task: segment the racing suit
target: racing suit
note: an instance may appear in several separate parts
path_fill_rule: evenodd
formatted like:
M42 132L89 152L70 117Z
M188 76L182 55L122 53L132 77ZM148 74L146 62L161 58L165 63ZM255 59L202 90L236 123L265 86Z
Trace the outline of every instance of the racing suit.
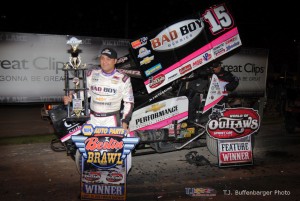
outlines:
M88 96L91 98L90 103L90 120L86 122L94 126L115 127L120 127L121 122L125 122L128 126L132 115L134 100L131 82L130 77L124 74L119 72L115 69L112 73L107 74L100 69L95 69L87 72L87 80ZM127 174L131 168L132 164L132 155L130 154L126 158L126 160ZM121 104L123 100L123 112L121 120L120 115Z
M90 103L90 120L86 123L89 123L95 126L116 127L121 125L121 121L127 123L128 125L132 115L134 100L131 82L129 77L125 74L118 72L115 68L112 73L108 74L104 72L100 69L94 69L87 72L87 80L88 96L91 98ZM123 100L123 112L121 120L120 115L121 104Z
M225 84L224 88L225 92L226 93L234 91L238 86L239 84L239 78L235 76L235 75L228 71L225 71L222 67L219 73L215 73L219 79L220 82ZM227 103L228 101L228 96L224 96L224 97L218 104L222 105L223 103Z
M207 117L206 116L201 114L197 115L195 111L200 110L202 110L200 103L200 95L201 93L205 93L205 88L209 88L209 81L212 77L208 75L208 72L202 72L201 70L201 72L197 74L192 78L188 79L191 80L189 87L188 95L189 101L189 119L191 120L200 119L199 115L201 116L202 120L198 120L202 123L207 121ZM228 92L231 92L235 90L239 84L239 78L235 76L235 75L228 71L226 71L222 68L221 68L219 73L214 73L218 78L220 83L224 88L223 94L227 94L217 103L220 105L225 104L223 103L227 104L228 100Z

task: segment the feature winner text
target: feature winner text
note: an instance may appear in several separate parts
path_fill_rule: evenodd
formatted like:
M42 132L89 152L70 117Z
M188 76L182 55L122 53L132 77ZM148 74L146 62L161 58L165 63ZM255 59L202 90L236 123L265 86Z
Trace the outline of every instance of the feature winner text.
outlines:
M111 195L123 195L124 193L124 188L121 186L99 185L94 185L84 184L84 193L91 194Z
M221 157L224 162L233 162L249 160L252 158L251 149L251 143L249 142L234 142L229 143L221 143L219 147L220 149Z

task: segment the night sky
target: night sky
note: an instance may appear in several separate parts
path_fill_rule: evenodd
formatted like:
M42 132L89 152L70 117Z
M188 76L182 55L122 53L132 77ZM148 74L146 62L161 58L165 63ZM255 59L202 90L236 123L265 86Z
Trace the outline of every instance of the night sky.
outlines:
M91 36L102 37L134 39L144 34L185 17L216 4L225 3L232 10L232 14L237 24L241 39L244 47L263 48L269 49L269 69L275 72L281 72L283 67L287 68L292 72L297 72L297 66L299 66L298 56L299 58L300 35L299 31L300 19L299 14L300 10L294 3L287 1L280 3L273 3L272 1L254 0L229 0L225 1L211 0L173 0L131 1L127 0L106 2L102 0L98 2L94 1L83 1L79 3L47 1L40 1L37 5L26 1L16 3L10 2L5 6L1 6L0 11L0 31L5 32L12 32L35 33L66 35Z

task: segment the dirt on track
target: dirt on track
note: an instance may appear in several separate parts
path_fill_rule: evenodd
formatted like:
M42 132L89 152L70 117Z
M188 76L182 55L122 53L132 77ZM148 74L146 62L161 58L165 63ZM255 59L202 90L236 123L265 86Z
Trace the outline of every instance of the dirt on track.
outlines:
M201 200L215 200L220 201L225 200L236 201L234 200L279 201L300 200L300 132L293 134L286 134L282 122L262 126L259 133L255 138L254 157L254 166L220 168L216 166L217 158L209 153L206 147L182 150L174 152L133 157L133 166L127 178L127 201L170 201L199 200L199 198L191 197L186 194L186 188L211 188L216 190L216 196L201 198ZM80 176L76 169L75 162L64 152L54 152L50 147L50 142L46 143L41 143L17 145L7 145L1 146L0 165L0 201L79 201L80 187ZM53 129L49 123L40 119L40 107L29 107L0 107L0 113L6 115L0 115L0 137L34 135L47 135L53 133ZM194 151L208 160L211 164L201 165L191 164L186 159L186 155L192 151ZM264 191L272 193L272 195L239 195L243 192L248 193L254 192L259 193Z
M290 137L286 140L279 138L267 138L258 141L254 154L255 161L253 166L248 166L224 168L216 167L217 159L208 152L206 147L196 148L190 150L184 149L179 151L160 154L155 154L133 157L133 166L127 178L127 201L154 200L170 201L199 200L197 198L191 197L186 194L186 188L211 188L216 190L217 194L206 199L213 200L295 200L299 200L300 196L300 175L299 171L300 167L300 163L299 150L300 146L299 137ZM80 200L79 196L80 192L80 177L76 169L75 162L64 152L54 152L50 147L50 143L38 143L36 144L12 145L0 146L2 150L0 169L0 175L1 179L0 188L0 200L29 201L75 201ZM191 151L195 151L205 157L211 163L204 165L198 166L187 161L185 156ZM253 196L245 195L236 195L236 192L244 192L248 192L253 191L257 192L268 191L273 194L269 196L257 195ZM285 195L274 195L277 190L282 193L288 193ZM281 144L280 148L277 147Z

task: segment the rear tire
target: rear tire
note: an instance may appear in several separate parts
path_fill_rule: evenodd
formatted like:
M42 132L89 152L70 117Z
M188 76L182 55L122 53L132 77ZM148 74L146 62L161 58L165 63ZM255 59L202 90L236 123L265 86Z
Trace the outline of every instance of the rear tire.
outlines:
M209 151L213 156L217 156L218 154L218 143L217 139L216 139L212 137L208 134L206 134L206 141L207 147Z
M82 155L77 148L75 156L75 160L76 168L79 174L81 174L81 170L82 164L81 166L82 162Z

